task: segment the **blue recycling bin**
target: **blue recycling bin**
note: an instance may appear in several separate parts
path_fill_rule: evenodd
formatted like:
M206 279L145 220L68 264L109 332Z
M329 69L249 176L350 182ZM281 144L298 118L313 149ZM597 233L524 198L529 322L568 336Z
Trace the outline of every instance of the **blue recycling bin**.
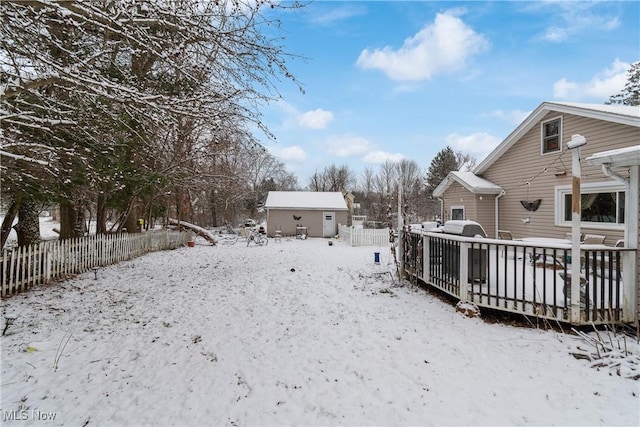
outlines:
M376 264L380 264L380 253L378 252L374 252L374 263Z

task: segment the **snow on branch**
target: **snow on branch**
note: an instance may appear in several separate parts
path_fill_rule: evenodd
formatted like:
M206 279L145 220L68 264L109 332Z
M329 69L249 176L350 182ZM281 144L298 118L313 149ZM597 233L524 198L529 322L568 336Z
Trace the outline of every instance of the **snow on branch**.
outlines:
M18 160L23 160L29 162L34 163L45 166L49 166L49 162L32 158L27 156L14 154L3 150L0 150L0 156L3 156L11 158Z

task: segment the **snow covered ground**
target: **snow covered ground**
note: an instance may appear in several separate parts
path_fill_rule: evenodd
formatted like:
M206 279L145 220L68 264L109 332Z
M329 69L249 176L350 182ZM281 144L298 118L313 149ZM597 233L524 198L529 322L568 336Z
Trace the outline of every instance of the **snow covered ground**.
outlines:
M387 247L351 247L339 241L285 239L260 247L239 240L235 245L212 246L199 238L195 247L151 254L98 271L96 280L93 272L2 301L3 316L1 397L2 425L121 425L125 426L220 425L638 425L640 421L639 382L618 376L613 368L594 368L589 361L576 359L569 353L586 344L577 337L547 330L514 327L463 316L451 305L408 283L400 287L392 278L392 260ZM636 341L627 340L628 350L639 354ZM380 252L381 265L374 265L374 252Z

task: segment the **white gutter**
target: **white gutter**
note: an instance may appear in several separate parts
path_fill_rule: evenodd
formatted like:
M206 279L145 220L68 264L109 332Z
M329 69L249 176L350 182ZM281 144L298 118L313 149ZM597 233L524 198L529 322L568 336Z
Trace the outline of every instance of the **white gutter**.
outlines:
M505 195L506 192L503 189L495 198L494 219L495 217L495 236L494 236L497 240L498 236L499 222L498 223L499 207L499 198L500 198Z

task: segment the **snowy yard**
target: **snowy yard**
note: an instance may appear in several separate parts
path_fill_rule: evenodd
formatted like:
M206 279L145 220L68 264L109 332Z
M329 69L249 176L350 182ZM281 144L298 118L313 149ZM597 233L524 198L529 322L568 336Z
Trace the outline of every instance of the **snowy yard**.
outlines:
M391 280L391 255L386 247L350 247L340 241L283 239L281 244L270 239L268 246L260 247L241 241L232 246L210 246L202 239L195 247L155 253L98 271L96 280L93 272L3 301L1 404L3 425L235 425L634 425L640 424L639 382L623 378L607 367L596 369L568 354L584 343L576 337L549 331L486 323L476 318L468 318L424 290L407 285L400 287ZM381 265L374 265L374 252L381 252ZM628 341L629 350L638 352L637 343Z

